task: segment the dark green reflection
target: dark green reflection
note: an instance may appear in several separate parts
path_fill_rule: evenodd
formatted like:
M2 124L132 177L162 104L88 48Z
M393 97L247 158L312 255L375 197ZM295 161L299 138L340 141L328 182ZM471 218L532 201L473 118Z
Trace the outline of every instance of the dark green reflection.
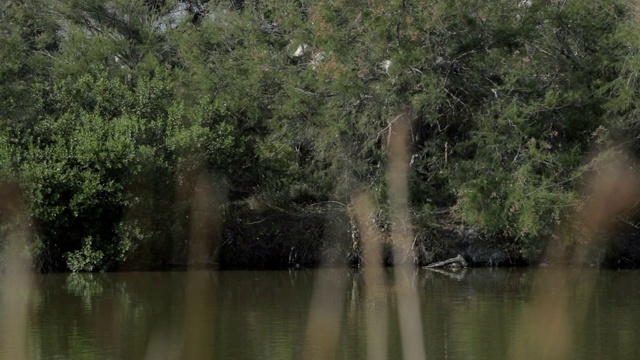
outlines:
M335 287L326 281L321 288L331 293L327 307L333 302L342 313L335 359L367 358L367 341L381 341L367 338L367 312L386 307L388 316L386 338L389 358L402 358L393 270L386 270L385 279L368 290L361 272L341 269L316 270L257 272L259 271L77 274L51 274L35 276L29 304L29 359L207 359L296 359L302 357L315 283L320 272L325 272L323 279L335 279ZM545 327L526 327L538 298L560 294L552 281L568 274L564 269L471 269L455 273L417 270L406 275L419 294L425 347L429 358L484 359L506 358L520 339L539 334L544 341ZM586 273L591 281L566 283L569 305L564 315L570 335L566 339L570 357L579 359L632 358L639 352L640 314L638 299L640 295L640 272L601 271ZM532 291L534 281L541 273L552 280L542 295Z

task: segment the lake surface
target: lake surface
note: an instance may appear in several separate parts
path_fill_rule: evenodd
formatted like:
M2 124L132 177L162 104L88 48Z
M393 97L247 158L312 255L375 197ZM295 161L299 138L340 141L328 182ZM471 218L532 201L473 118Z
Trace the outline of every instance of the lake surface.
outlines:
M8 274L1 275L0 300L0 359L21 357L29 359L280 359L325 358L329 359L402 358L404 346L421 346L429 359L480 359L531 358L608 359L638 358L640 346L640 271L576 270L548 267L532 269L470 269L457 272L405 269L386 269L373 280L360 270L332 269L288 271L222 271L31 275L8 281Z

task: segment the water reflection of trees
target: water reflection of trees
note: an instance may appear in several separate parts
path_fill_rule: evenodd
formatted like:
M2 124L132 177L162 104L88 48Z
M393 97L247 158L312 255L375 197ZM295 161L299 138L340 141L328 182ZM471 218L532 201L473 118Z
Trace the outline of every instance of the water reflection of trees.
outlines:
M122 273L118 274L50 274L39 278L35 293L31 319L33 332L32 337L33 358L63 358L86 359L122 358L137 359L144 358L151 333L158 327L167 325L179 329L181 315L181 309L173 306L181 302L183 283L171 274L146 274Z
M402 355L394 269L383 269L383 280L376 284L367 284L363 271L348 269L323 269L319 270L256 272L241 271L223 272L82 274L52 274L36 276L30 304L31 358L103 359L108 358L147 359L162 357L179 358L190 354L195 358L301 358L315 286L323 273L330 279L341 279L342 283L326 283L328 292L341 288L328 299L342 304L336 358L369 358L367 345L371 342L386 342L389 358L398 358ZM514 344L514 339L530 337L532 328L521 328L519 320L531 322L531 309L535 302L534 279L541 274L525 269L468 269L465 273L445 274L424 269L418 269L404 274L419 294L425 348L429 358L504 358ZM640 313L634 310L639 284L636 273L596 272L595 289L588 297L580 288L569 289L571 305L566 315L575 335L568 345L577 358L626 358L634 354L637 344L634 336L640 329ZM382 336L371 338L366 325L382 308L388 318ZM567 273L562 269L543 270L552 279L559 279ZM579 307L586 307L586 316L580 316Z

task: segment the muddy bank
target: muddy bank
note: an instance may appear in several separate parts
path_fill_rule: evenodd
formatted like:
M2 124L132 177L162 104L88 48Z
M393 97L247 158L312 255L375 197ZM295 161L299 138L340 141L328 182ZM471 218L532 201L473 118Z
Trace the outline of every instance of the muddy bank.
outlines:
M218 263L222 269L237 268L274 269L312 267L322 264L360 266L362 259L362 252L357 228L347 209L341 206L325 207L321 209L310 209L288 210L272 208L251 209L245 206L237 206L232 209L224 228L223 239L218 248ZM445 219L432 226L416 227L413 247L408 253L416 263L422 266L453 257L460 253L472 267L525 265L526 261L518 252L512 242L484 236L474 231L450 224ZM385 243L383 255L385 264L391 265L391 245L388 238L380 239Z
M218 249L218 261L221 268L273 269L315 267L321 264L353 264L357 253L354 249L354 240L349 218L344 210L337 206L315 209L311 208L287 210L270 207L253 208L245 206L234 206L225 224L222 241Z

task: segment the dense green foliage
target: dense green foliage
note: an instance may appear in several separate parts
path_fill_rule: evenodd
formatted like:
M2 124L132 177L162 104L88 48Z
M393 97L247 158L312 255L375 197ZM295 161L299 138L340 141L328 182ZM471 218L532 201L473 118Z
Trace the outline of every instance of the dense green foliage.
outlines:
M577 189L585 172L596 171L598 162L584 160L599 150L626 148L637 154L640 45L634 7L623 0L565 1L469 1L447 0L415 1L239 1L21 0L0 2L0 180L21 183L36 236L38 263L43 269L108 270L130 261L159 266L180 262L186 255L191 228L188 217L198 195L197 179L203 174L232 201L259 199L281 207L332 200L347 202L354 189L371 189L383 210L386 202L385 165L390 124L403 112L411 113L411 208L419 226L428 226L445 214L448 220L490 235L516 242L524 257L534 258L558 225L581 199Z

